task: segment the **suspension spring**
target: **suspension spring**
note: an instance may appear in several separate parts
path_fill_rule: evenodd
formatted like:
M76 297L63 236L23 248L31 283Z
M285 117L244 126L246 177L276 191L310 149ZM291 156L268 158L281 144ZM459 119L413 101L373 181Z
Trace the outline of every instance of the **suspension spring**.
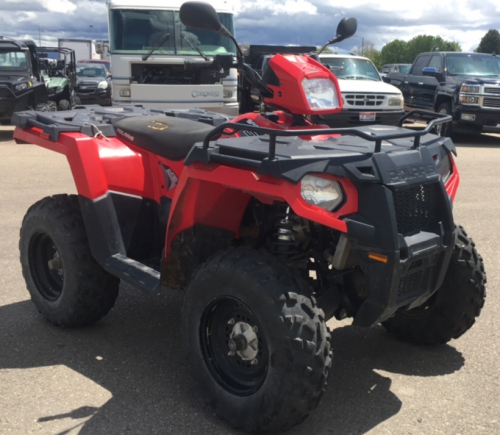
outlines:
M278 221L276 225L276 232L274 233L273 248L274 253L278 255L282 255L286 256L295 253L296 241L294 226L297 224L292 220L289 207L287 207L286 212Z

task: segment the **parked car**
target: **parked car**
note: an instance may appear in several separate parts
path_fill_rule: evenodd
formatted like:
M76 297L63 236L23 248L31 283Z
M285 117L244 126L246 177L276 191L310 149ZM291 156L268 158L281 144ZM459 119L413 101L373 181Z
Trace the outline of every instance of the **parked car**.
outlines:
M408 73L411 66L411 64L387 64L382 67L380 71L380 75L383 77L388 74L391 73L397 73L406 74Z
M453 133L480 133L485 132L496 133L500 132L500 58L494 54L455 52L427 52L417 56L408 74L391 73L384 77L384 81L398 87L402 91L405 98L405 103L408 110L416 109L433 110L437 112L452 115L454 121L436 127L436 133L445 136L449 136Z
M81 59L83 60L79 60L78 63L92 63L99 64L105 67L109 75L110 73L111 75L111 61L108 59Z
M338 80L343 99L344 107L342 112L331 115L318 115L319 121L333 127L349 127L355 125L377 124L396 125L404 114L404 101L401 91L394 86L384 83L376 68L370 60L364 57L349 55L320 54L319 59L323 64L328 65Z
M76 90L77 94L80 99L82 104L112 105L111 94L111 78L106 69L103 65L95 63L78 63L76 68L77 72L77 86Z

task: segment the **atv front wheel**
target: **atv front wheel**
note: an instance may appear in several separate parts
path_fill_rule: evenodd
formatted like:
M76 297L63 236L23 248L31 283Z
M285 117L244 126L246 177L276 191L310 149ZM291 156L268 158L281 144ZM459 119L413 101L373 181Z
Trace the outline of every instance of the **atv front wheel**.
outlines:
M59 101L58 106L60 111L66 111L71 109L71 106L70 101L66 100L67 99L63 99Z
M286 266L266 251L259 251L246 247L228 249L215 255L196 272L188 287L182 310L182 327L187 356L193 374L203 389L204 398L212 404L217 414L235 427L254 432L286 430L303 421L316 407L323 393L331 363L330 336L326 326L322 310L317 308L307 285Z
M482 259L475 249L475 244L467 235L463 227L458 227L454 250L449 266L442 285L434 295L421 306L408 311L400 311L393 317L382 323L387 331L405 340L421 344L443 344L464 334L474 323L484 305L486 292L485 293L486 276Z
M52 112L56 112L57 110L57 103L55 101L49 100L47 104L48 110L48 111Z
M42 315L51 322L59 326L72 327L88 325L97 321L109 312L113 306L117 297L119 288L119 279L102 269L91 254L77 196L56 195L45 198L31 206L24 218L20 234L20 256L23 274L32 300Z

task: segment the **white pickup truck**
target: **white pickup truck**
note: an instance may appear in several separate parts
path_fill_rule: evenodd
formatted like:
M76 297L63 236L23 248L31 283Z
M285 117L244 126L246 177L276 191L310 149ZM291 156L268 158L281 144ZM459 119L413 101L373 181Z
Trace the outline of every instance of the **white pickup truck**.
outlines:
M323 64L328 65L338 80L343 99L344 107L341 113L318 116L320 122L325 123L332 127L344 127L375 124L397 125L399 120L404 114L404 101L401 91L397 88L384 82L373 63L365 57L349 55L329 54L320 54L319 59Z

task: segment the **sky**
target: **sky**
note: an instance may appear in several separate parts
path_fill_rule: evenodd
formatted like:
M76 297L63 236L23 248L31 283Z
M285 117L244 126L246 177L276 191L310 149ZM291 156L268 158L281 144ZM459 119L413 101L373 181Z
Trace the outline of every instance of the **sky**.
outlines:
M351 16L358 19L358 29L356 35L338 45L338 49L350 51L369 41L379 50L387 43L397 39L408 40L417 35L426 34L457 42L461 45L463 51L473 51L489 29L500 29L500 0L420 0L414 3L406 1L366 0L234 0L236 9L235 28L238 43L247 42L255 44L280 44L321 45L336 35L336 27L342 17ZM107 17L105 0L0 0L0 35L18 39L32 39L45 45L57 44L57 38L107 39Z

